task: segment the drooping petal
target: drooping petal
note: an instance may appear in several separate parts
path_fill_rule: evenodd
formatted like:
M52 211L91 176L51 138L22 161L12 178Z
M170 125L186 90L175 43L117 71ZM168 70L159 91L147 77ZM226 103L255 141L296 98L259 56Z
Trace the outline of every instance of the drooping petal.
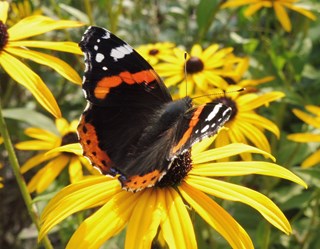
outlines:
M316 128L320 128L320 126L319 117L318 119L314 116L308 114L298 109L293 109L293 113L300 119L306 123ZM319 112L318 115L320 115Z
M52 160L48 163L41 169L40 169L37 173L31 180L28 184L28 188L29 192L32 192L37 191L37 193L42 193L54 180L60 173L67 164L69 161L69 157L62 155L60 155Z
M101 205L106 202L116 194L120 191L120 185L118 180L99 175L100 176L91 176L76 183L70 185L61 190L48 204L44 210L41 219L42 224L41 229L39 235L39 240L41 240L45 234L64 219L72 214L82 210Z
M45 41L44 41L24 40L21 40L17 41L10 41L7 45L8 48L15 47L27 47L40 48L53 50L58 51L66 52L74 54L82 55L83 54L77 43L73 42L65 42Z
M313 166L319 163L320 161L320 150L319 150L315 152L311 155L312 156L307 157L303 162L301 166L303 168L308 168Z
M219 162L199 164L194 164L193 169L189 173L190 175L209 176L219 177L228 176L240 176L254 174L264 175L277 177L289 180L298 184L306 188L308 187L305 182L300 178L285 168L273 163L260 161L240 161L238 162Z
M228 200L241 202L250 206L257 210L263 217L273 225L279 229L287 234L291 233L291 228L290 224L280 209L268 198L262 194L258 192L242 186L210 178L199 176L193 176L191 175L187 177L186 182L191 186L199 190L211 195L224 199Z
M35 51L18 48L10 47L12 48L7 48L6 51L16 56L31 60L39 64L47 66L53 69L62 76L73 83L79 84L80 85L82 81L79 75L78 74L69 64L58 58L47 54Z
M317 19L315 15L311 12L308 10L298 6L296 6L290 3L283 2L282 5L286 6L286 7L295 11L305 16L314 21Z
M148 189L142 192L133 210L132 215L129 220L127 229L127 233L125 243L125 248L128 249L151 248L151 244L157 233L160 223L162 216L163 210L158 208L157 197L157 190Z
M70 181L72 183L74 183L82 179L83 177L82 165L80 160L79 160L78 156L72 156L70 161L68 169Z
M84 25L78 21L64 20L54 20L48 17L40 15L34 15L25 18L20 21L10 28L8 30L10 41L14 41L45 33L53 30L71 28L80 27Z
M296 134L291 134L287 136L288 139L297 142L301 142L305 143L312 142L320 142L320 134L306 133L294 133Z
M292 28L291 26L291 22L288 15L286 10L285 9L282 5L282 4L276 1L272 3L274 4L273 5L277 18L281 24L285 31L290 32Z
M188 212L184 203L180 195L172 188L164 189L165 193L160 193L163 195L165 204L166 205L167 215L166 219L163 220L161 224L163 235L166 241L170 248L175 249L182 249L197 248L197 244L194 230L193 225Z
M261 154L275 161L275 158L270 154L264 151L254 147L245 144L237 143L233 143L223 147L217 148L199 153L200 154L194 155L192 156L193 164L197 164L204 163L236 155L247 152L248 153L256 153Z
M135 194L123 191L117 193L102 207L96 212L84 221L82 222L80 226L73 235L69 241L66 249L86 249L88 248L93 249L97 249L107 240L118 233L124 228L128 221L136 204L139 199L141 193L137 193Z
M41 153L34 156L29 159L22 165L20 170L22 174L23 174L36 166L40 164L57 156L59 154L56 154L46 155L45 151L44 153Z
M192 187L183 182L179 189L182 196L195 210L203 219L219 233L223 236L234 249L247 249L254 248L251 240L249 236L246 232L232 217L229 213L228 213L220 206L210 198L197 189Z
M3 21L1 22L6 23L7 19L7 16L9 7L9 3L6 1L1 1L0 4L0 21Z
M1 53L0 63L3 68L10 76L13 79L28 89L42 106L55 117L61 117L61 113L58 105L53 95L38 75L36 74L28 67L23 63L14 57L10 55L3 50Z

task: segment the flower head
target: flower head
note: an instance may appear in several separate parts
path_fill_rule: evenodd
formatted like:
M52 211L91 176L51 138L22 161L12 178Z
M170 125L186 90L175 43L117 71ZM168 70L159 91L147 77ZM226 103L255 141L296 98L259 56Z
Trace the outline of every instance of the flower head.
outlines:
M256 109L271 102L284 97L284 93L274 91L269 93L259 94L254 93L238 92L239 86L230 86L225 89L225 94L220 93L212 96L209 101L215 101L220 102L232 108L232 113L230 119L223 125L227 128L220 131L219 135L215 141L215 146L219 147L231 143L240 142L238 143L252 144L260 149L261 149L270 153L270 145L264 133L266 129L278 137L280 134L278 127L271 121L256 113ZM241 154L241 156L247 160L251 159L250 154Z
M307 17L312 20L316 19L315 15L304 7L300 6L296 4L299 0L229 0L221 6L223 8L232 7L236 7L246 5L250 5L244 13L247 17L252 15L258 11L262 8L273 8L275 12L277 18L281 24L285 31L290 32L292 28L291 22L286 9L290 9L299 13Z
M72 53L82 54L76 43L70 42L61 42L30 40L25 39L54 30L63 29L82 26L82 23L74 21L56 20L40 15L28 16L9 28L6 25L8 10L9 6L8 2L0 1L0 65L4 71L8 73L11 78L28 89L42 106L56 117L61 117L60 110L52 94L40 77L18 58L27 59L52 68L68 80L77 84L81 84L81 79L77 73L72 67L62 60L50 55L30 49L31 48L37 48L48 49Z
M185 51L179 48L174 48L172 55L161 56L162 63L157 64L155 68L159 75L165 78L165 82L168 87L181 83L187 76L189 95L194 91L195 87L205 91L211 86L222 88L226 87L227 83L223 77L230 77L234 76L234 66L242 60L232 54L233 48L220 48L218 44L214 44L203 50L199 44L195 44L185 62Z
M142 45L136 48L136 51L153 66L159 63L160 57L163 56L170 55L172 54L172 50L175 46L175 44L168 42L160 42L158 43Z
M69 165L69 175L71 183L80 180L83 176L82 165L88 168L88 170L92 171L91 167L86 159L82 157L82 150L78 142L76 131L78 121L74 120L69 124L64 118L56 119L56 127L58 131L58 135L50 131L39 128L28 128L25 130L25 134L35 139L35 140L26 141L16 144L16 148L23 150L38 150L42 152L32 157L23 164L21 168L21 172L24 173L37 166L45 162L47 164L41 168L31 180L28 184L28 190L31 192L36 191L39 193L43 192L55 179L60 174L63 169Z
M304 108L313 115L309 115L309 114L297 109L294 109L293 112L298 118L307 124L315 128L316 128L315 133L297 133L289 135L288 134L288 139L289 139L296 142L307 143L314 142L319 143L320 141L320 136L319 132L320 128L320 107L312 105L308 105ZM303 161L301 166L305 168L311 167L319 163L320 163L320 149L319 149L313 153L307 158Z
M90 208L95 208L97 211L84 221L72 236L66 248L98 248L107 240L127 227L126 231L125 248L150 248L153 241L161 234L169 248L198 248L193 225L186 204L196 212L212 227L224 237L233 248L253 248L252 241L246 232L231 215L208 195L228 200L241 202L254 208L273 225L286 233L291 233L290 224L277 206L267 197L253 190L218 179L223 176L232 176L258 174L281 177L306 186L302 180L286 169L276 164L264 162L232 162L216 163L215 160L245 152L260 153L272 158L272 156L256 148L241 144L232 144L221 148L203 151L212 141L205 141L193 147L193 156L186 155L184 159L178 157L177 168L186 173L179 180L175 179L176 171L168 173L174 181L167 179L163 186L148 188L136 193L128 192L122 189L117 179L101 175L93 176L66 187L53 198L45 209L42 216L42 227L39 236L39 240L54 226L73 213Z

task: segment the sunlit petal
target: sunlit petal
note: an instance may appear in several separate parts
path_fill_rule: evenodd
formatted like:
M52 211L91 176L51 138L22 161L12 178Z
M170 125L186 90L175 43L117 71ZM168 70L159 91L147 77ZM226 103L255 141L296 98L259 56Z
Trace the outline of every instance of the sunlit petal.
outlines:
M3 50L1 53L0 63L3 68L10 76L13 79L28 89L42 106L53 115L56 117L61 117L61 113L58 105L54 97L50 91L38 75L33 72L33 71L20 61L14 57L10 55Z
M39 15L34 15L25 18L20 21L10 28L8 30L9 36L11 41L22 39L37 35L48 32L53 30L80 27L84 25L80 22L67 20L54 20L48 17Z
M273 225L279 229L287 234L291 233L291 227L288 221L284 215L281 211L270 199L256 191L252 190L248 188L226 182L210 178L198 176L187 176L186 182L191 186L195 188L211 195L216 196L220 198L228 200L241 202L252 207L262 214L261 215Z
M59 154L52 154L48 156L46 153L40 153L36 155L27 160L21 167L21 173L23 174L36 166L40 164L57 156Z
M294 133L296 134L291 134L287 136L288 139L297 142L306 142L304 143L313 142L320 142L320 134L304 133Z
M303 167L301 168L308 168L313 166L319 163L320 163L320 150L319 150L315 152L308 157L304 160L301 166Z
M68 169L69 175L69 176L71 183L74 183L82 179L83 177L82 165L81 162L77 156L73 156L70 161Z
M1 22L6 23L7 19L7 16L9 7L9 3L6 1L0 1L0 21L3 21Z
M132 213L133 209L135 206L140 195L140 193L133 194L125 191L121 191L116 194L102 207L96 212L84 221L82 222L80 226L73 235L69 241L66 249L72 249L76 248L81 249L97 249L107 240L111 237L115 235L123 229Z
M293 113L300 119L306 123L316 128L320 128L320 120L318 117L318 119L313 116L306 113L302 111L297 109L293 109ZM319 112L318 115L320 115Z
M186 201L190 205L194 208L197 213L219 233L228 241L232 248L247 249L253 248L252 242L250 238L244 229L233 219L231 215L227 213L224 209L211 199L200 191L192 187L185 183L183 183L179 188L180 192L182 196Z
M311 12L305 9L298 6L296 6L292 4L284 2L282 4L288 8L293 10L305 16L314 21L317 19L315 15Z
M27 59L31 60L39 64L41 64L49 67L53 69L68 80L72 82L80 85L82 81L80 77L76 71L67 63L56 57L43 53L35 51L18 48L10 47L12 48L7 48L7 51L14 55Z
M74 144L69 144L57 147L54 148L47 152L46 155L50 155L54 154L58 152L65 152L72 153L79 156L82 156L83 152L81 145L78 143L72 143Z
M273 5L277 18L281 24L285 31L290 32L292 28L291 26L291 22L287 13L287 12L283 6L279 3L275 1L274 3L273 1Z
M69 53L82 55L83 54L77 43L73 42L65 42L45 41L23 40L24 41L19 40L20 41L10 41L7 45L7 47L11 48L12 47L30 47L48 49L58 51L67 52Z

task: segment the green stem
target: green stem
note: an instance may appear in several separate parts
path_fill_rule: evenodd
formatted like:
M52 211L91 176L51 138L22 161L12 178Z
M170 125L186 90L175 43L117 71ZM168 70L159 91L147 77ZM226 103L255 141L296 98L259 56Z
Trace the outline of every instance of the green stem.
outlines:
M0 104L0 133L3 138L5 147L8 153L9 161L12 168L23 198L27 208L29 214L38 231L40 230L40 224L35 208L32 204L32 199L28 191L27 186L21 173L20 172L20 166L10 138L6 123L3 117L2 113L1 102ZM46 249L53 249L53 247L50 242L50 241L46 235L42 241L43 244Z

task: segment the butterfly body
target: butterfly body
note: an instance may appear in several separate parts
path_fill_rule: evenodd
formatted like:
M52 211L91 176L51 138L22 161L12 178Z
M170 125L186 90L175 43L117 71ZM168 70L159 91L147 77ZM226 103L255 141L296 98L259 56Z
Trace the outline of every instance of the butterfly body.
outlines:
M194 108L191 98L187 97L173 101L167 88L153 69L133 48L107 30L99 27L89 27L80 43L80 47L84 53L86 66L83 83L83 88L88 104L80 120L78 131L80 142L83 148L85 156L104 174L113 175L120 175L119 180L124 188L133 191L156 185L167 172L176 158L190 150L191 146L205 137L215 134L218 130L230 116L232 110L220 103L209 103Z

